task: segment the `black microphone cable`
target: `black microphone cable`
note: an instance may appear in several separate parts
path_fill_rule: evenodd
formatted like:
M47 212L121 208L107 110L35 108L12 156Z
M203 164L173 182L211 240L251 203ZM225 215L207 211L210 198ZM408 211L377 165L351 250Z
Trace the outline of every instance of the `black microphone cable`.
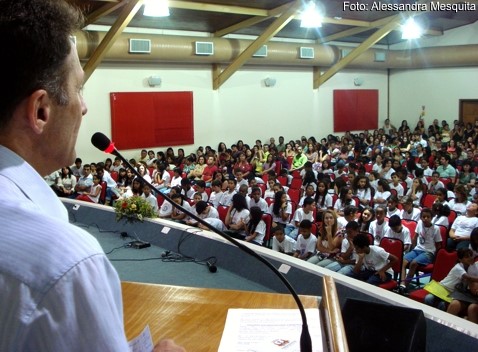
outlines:
M305 311L302 302L294 289L285 277L267 260L253 251L253 250L221 231L212 226L211 225L188 210L176 203L168 196L156 189L151 183L144 179L140 173L122 156L108 137L100 132L95 132L91 138L91 142L95 147L104 152L117 156L131 169L134 174L158 193L173 206L178 209L220 236L230 242L243 251L252 256L261 262L274 272L277 277L282 281L293 297L299 309L302 321L302 330L300 338L300 348L301 352L312 352L312 343L309 331Z

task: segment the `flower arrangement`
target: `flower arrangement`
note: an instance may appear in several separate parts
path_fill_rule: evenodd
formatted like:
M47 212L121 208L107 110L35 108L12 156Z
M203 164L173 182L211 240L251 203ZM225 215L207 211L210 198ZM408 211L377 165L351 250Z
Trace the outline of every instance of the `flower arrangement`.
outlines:
M129 221L135 221L137 220L142 221L146 218L153 218L157 216L152 207L143 197L137 196L131 196L133 197L123 198L116 201L115 206L116 220L118 221L123 218L125 218Z

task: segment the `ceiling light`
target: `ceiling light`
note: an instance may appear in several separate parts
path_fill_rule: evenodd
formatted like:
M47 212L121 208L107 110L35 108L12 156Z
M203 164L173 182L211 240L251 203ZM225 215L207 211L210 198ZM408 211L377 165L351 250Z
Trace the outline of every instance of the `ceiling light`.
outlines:
M305 10L302 13L301 22L300 26L304 28L317 28L322 26L322 17L319 12L314 1L310 1L306 6Z
M402 27L402 39L407 39L407 40L420 38L422 34L422 30L418 24L416 23L412 17L410 17L405 23Z
M165 17L170 15L169 10L168 4L168 0L144 0L144 7L143 14L144 16L159 17Z

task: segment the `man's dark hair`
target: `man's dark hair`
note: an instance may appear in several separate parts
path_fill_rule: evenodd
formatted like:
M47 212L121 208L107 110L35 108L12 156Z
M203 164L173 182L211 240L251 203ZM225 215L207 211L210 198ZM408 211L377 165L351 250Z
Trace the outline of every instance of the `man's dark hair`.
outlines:
M73 43L70 37L75 31L81 28L82 20L82 15L65 1L51 0L0 0L0 35L3 45L9 49L7 54L1 55L0 64L2 71L3 84L0 93L0 129L8 124L15 108L21 101L39 89L45 89L58 105L64 105L68 104L68 96L66 91L67 75L70 69L66 64L66 58L71 53Z

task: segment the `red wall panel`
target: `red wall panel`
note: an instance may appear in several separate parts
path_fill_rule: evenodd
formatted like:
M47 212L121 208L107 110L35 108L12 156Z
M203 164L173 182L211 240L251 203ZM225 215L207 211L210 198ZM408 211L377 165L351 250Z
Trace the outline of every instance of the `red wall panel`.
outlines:
M193 105L193 97L192 92L115 92L110 93L112 136L116 146L120 149L137 149L157 147L194 144Z
M334 132L357 131L378 129L378 90L334 90Z

